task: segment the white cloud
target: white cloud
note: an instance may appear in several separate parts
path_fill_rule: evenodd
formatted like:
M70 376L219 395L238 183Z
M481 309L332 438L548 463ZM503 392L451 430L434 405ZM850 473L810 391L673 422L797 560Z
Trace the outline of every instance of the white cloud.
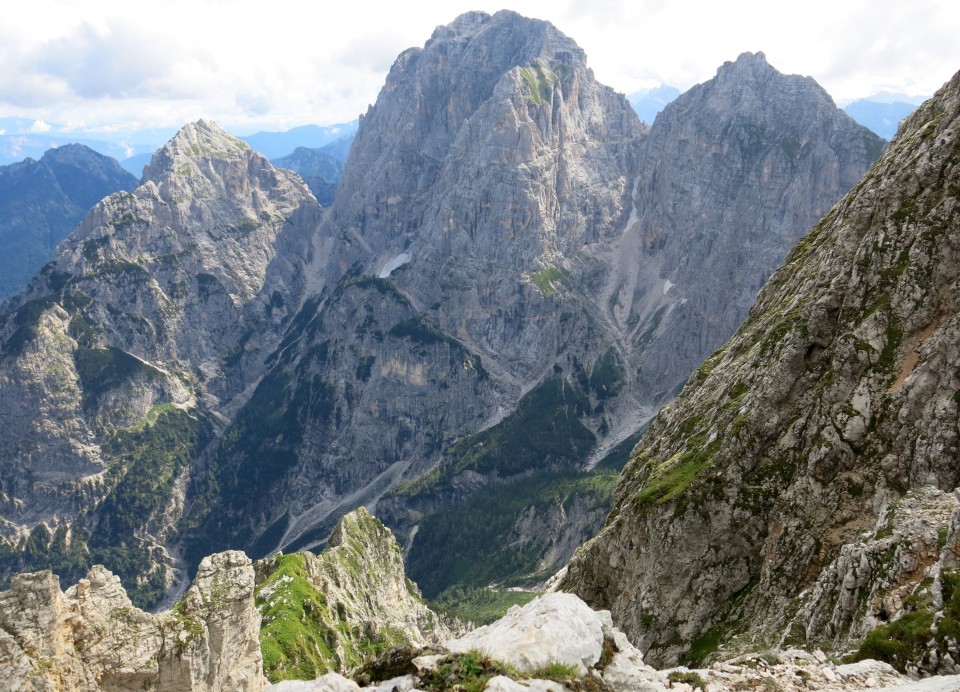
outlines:
M132 4L127 0L88 0L81 4L59 0L33 0L8 11L0 33L0 105L7 114L54 123L70 122L77 129L175 126L208 116L241 133L311 123L327 124L352 120L374 101L395 56L407 47L423 45L437 25L446 24L466 10L495 12L503 0L425 0L415 3L376 2L369 0L319 5L313 0L279 0L265 7L260 0L181 0ZM663 82L683 89L712 77L719 65L745 51L764 51L772 65L783 72L812 75L839 101L883 91L930 94L960 68L960 44L953 35L960 24L960 5L939 0L874 0L813 0L792 4L739 0L726 3L655 0L514 0L512 8L525 15L549 20L583 46L599 80L627 93Z
M44 133L49 132L52 128L52 126L42 120L35 120L32 124L30 128L30 132L37 133Z

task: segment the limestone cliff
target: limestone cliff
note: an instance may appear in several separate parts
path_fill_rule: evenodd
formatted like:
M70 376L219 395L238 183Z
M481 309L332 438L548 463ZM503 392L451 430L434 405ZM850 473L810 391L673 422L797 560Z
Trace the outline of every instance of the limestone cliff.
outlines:
M626 229L619 251L610 298L611 312L633 345L631 364L639 370L637 387L648 401L666 402L700 362L722 344L746 318L760 288L786 257L789 250L861 177L886 143L837 108L828 94L812 78L781 74L767 63L764 53L746 53L720 67L713 79L695 86L664 108L644 140L632 224Z
M465 14L398 58L376 103L363 118L333 208L324 213L296 175L278 170L211 123L190 124L153 159L138 190L100 203L0 322L0 445L0 574L45 564L74 575L96 560L116 568L137 604L155 603L171 580L170 563L192 568L209 552L238 547L256 556L322 545L340 515L367 505L403 538L412 575L431 597L453 584L537 583L563 563L582 538L595 532L610 504L616 475L640 429L683 379L744 318L747 300L803 230L863 172L881 143L842 115L812 80L780 75L759 55L745 55L671 105L647 132L623 96L596 82L581 49L549 23L506 12Z
M306 552L283 555L257 562L257 604L264 617L261 635L265 672L273 682L287 678L308 679L331 670L346 673L378 652L394 647L438 644L452 634L446 624L426 606L415 584L406 578L400 548L390 531L361 507L343 517L333 531L326 550L317 555Z
M14 691L64 690L111 692L134 690L258 692L264 685L258 635L260 617L254 605L254 571L249 559L241 553L227 552L204 559L192 587L172 611L155 616L134 608L116 577L99 565L65 593L60 591L57 578L48 571L14 576L11 589L0 593L0 669L4 670L3 689Z
M703 658L721 645L780 641L821 644L842 651L854 645L874 625L889 620L874 649L899 666L951 671L955 661L955 498L946 494L958 486L958 306L960 153L960 74L905 122L893 143L857 186L808 233L761 291L746 323L728 343L699 367L676 402L664 409L634 451L617 490L614 508L602 533L577 554L564 584L596 607L611 608L614 618L657 663Z

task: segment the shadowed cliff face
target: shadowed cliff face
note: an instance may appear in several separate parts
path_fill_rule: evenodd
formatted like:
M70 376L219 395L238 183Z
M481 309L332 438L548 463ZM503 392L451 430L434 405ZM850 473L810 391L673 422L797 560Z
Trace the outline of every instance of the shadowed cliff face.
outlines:
M601 535L578 552L564 584L598 607L611 608L615 619L661 663L704 656L733 636L730 647L766 640L844 647L906 608L914 623L953 601L955 578L955 497L942 495L958 485L957 371L958 189L960 77L956 77L906 121L894 142L858 185L806 235L761 291L746 323L726 345L701 365L675 403L663 410L634 452L616 492L615 506ZM891 662L937 670L947 649L939 634L913 642L902 626L889 637L904 640ZM928 657L928 640L942 648L938 657Z

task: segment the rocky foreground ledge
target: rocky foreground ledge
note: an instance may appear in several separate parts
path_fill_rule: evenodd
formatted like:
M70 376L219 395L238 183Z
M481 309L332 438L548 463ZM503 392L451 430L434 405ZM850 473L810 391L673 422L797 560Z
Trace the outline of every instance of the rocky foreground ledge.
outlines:
M917 681L902 675L887 664L871 660L845 665L829 661L821 652L810 653L796 649L744 656L699 670L680 668L658 671L644 664L642 655L612 623L608 611L593 611L573 594L557 593L544 595L521 608L515 607L500 621L478 629L439 648L395 650L354 672L351 679L332 672L314 681L288 681L266 688L271 692L397 692L455 690L484 690L488 692L610 692L631 691L646 692L707 690L717 692L752 690L806 691L879 690L910 692L943 692L960 689L960 676L938 676Z
M258 692L265 686L259 641L260 615L254 606L254 571L250 560L242 552L230 551L204 558L188 594L171 611L154 616L133 606L117 577L101 566L93 567L86 578L61 593L58 578L48 571L13 576L11 589L0 594L0 689L11 692L51 690L78 691L161 690L165 691Z
M875 660L842 665L820 653L791 649L738 656L703 669L654 670L612 621L609 611L594 611L572 593L547 593L521 608L514 607L500 620L454 639L423 605L414 586L404 578L398 549L390 532L363 509L343 517L325 554L291 556L304 574L278 566L285 558L253 564L242 552L230 551L204 558L188 594L169 612L153 615L133 607L118 578L99 565L75 586L61 593L57 577L48 572L16 575L11 589L0 594L0 687L4 692L157 690L163 692L214 691L331 692L492 691L653 692L665 690L692 691L899 690L917 692L960 690L960 676L938 676L916 681ZM267 686L262 651L270 650L270 676L307 677L306 670L339 670L310 681L290 680ZM326 648L331 656L314 656L306 668L308 653Z

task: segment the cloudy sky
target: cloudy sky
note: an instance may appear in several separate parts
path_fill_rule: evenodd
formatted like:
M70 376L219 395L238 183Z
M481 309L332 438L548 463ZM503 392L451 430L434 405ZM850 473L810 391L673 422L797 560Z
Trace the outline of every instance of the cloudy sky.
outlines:
M76 129L105 131L177 126L200 117L213 118L238 134L283 129L309 123L330 124L352 120L374 101L394 57L406 47L423 45L435 27L472 8L492 12L507 7L529 16L547 19L581 44L599 80L627 94L663 82L683 89L712 77L719 65L745 51L765 51L769 62L782 72L814 76L840 104L884 90L928 96L960 68L960 3L943 0L810 0L804 2L636 0L500 0L460 0L399 2L299 0L175 0L136 2L129 0L31 0L6 7L0 29L0 116L33 119L40 130L52 123Z

